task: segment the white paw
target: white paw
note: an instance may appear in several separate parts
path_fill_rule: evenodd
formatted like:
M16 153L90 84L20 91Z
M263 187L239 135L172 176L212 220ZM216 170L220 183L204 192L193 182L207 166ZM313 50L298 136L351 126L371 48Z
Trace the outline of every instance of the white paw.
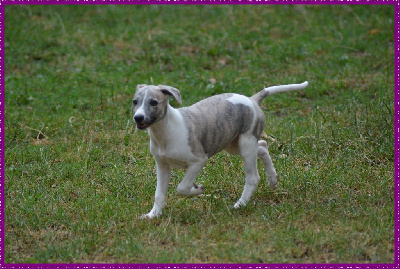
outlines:
M147 214L143 214L140 218L141 219L151 219L156 218L162 215L160 214L162 213L156 214L152 211Z
M191 188L190 193L190 195L193 196L199 195L204 193L205 189L203 186L204 185L195 185Z
M246 204L246 202L241 199L240 199L234 204L234 208L237 209L241 207L244 207Z

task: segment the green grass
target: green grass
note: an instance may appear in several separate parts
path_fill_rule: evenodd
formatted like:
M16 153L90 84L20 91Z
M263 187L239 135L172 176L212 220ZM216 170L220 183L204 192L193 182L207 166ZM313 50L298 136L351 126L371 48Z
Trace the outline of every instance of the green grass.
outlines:
M394 263L394 258L394 10L393 6L135 6L16 6L5 6L5 136L5 259L6 263L315 263ZM268 97L262 104L267 120L266 132L271 155L279 176L278 188L272 192L267 185L263 167L258 163L262 181L247 208L236 210L231 208L242 192L244 174L241 159L221 153L210 160L197 181L206 187L205 195L194 198L180 198L174 191L184 173L174 169L163 216L153 221L141 221L138 216L151 210L155 186L155 165L148 148L149 139L146 132L134 132L131 102L137 84L148 83L171 85L180 89L185 106L214 94L230 92L252 95L265 86L304 82L311 82L307 90Z

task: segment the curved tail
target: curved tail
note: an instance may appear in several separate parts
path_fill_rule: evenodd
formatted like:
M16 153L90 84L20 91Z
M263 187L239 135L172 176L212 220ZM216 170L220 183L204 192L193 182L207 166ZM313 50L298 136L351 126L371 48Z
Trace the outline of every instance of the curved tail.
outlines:
M272 86L267 88L265 88L251 97L252 99L258 103L260 103L263 99L272 94L284 92L288 92L296 90L300 90L305 88L308 86L308 82L306 81L300 84L292 84L276 86Z

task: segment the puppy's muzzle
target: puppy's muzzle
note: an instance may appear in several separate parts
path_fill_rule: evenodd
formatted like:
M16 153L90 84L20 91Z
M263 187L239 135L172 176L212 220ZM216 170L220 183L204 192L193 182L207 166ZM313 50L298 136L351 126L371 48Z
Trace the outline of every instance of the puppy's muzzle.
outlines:
M149 127L150 125L151 124L146 124L144 121L145 118L144 115L138 114L140 115L135 115L134 118L135 121L138 129L143 130Z

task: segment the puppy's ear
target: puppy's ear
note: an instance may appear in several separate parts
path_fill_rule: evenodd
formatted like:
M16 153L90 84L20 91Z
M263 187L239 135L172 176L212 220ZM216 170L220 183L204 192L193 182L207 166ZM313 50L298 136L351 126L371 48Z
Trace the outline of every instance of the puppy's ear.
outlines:
M182 100L181 98L180 91L177 89L170 86L162 85L158 85L159 89L165 94L169 95L175 98L179 104L182 104Z
M137 90L143 87L147 86L147 84L138 84L136 90Z

